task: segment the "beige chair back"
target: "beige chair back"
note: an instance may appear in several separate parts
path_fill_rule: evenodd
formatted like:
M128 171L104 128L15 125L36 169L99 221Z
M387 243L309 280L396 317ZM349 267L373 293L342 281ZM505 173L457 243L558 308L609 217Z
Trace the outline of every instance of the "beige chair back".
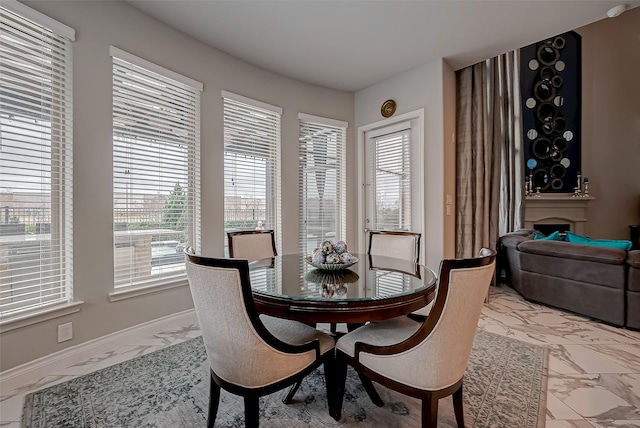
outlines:
M428 390L438 390L453 385L461 379L466 369L483 303L495 269L495 252L490 252L477 259L480 263L484 259L492 262L471 267L455 267L473 259L455 260L443 260L441 267L438 294L431 313L419 331L428 335L415 346L398 354L383 356L360 353L360 363L390 378L406 385Z
M258 230L256 231L246 231L228 232L229 252L230 257L235 258L242 258L246 259L250 262L257 260L276 256L277 254L275 245L274 230Z
M412 232L388 231L369 231L369 247L368 254L375 256L384 256L407 260L415 263L419 263L420 249L420 240L421 234Z
M248 274L248 262L244 260L220 259L211 259L219 266L206 266L187 261L186 266L189 283L206 350L212 370L222 379L233 384L247 388L256 388L272 384L288 377L292 374L307 367L315 361L316 355L314 351L297 354L289 354L276 350L264 342L259 333L259 329L265 329L258 317L252 298Z

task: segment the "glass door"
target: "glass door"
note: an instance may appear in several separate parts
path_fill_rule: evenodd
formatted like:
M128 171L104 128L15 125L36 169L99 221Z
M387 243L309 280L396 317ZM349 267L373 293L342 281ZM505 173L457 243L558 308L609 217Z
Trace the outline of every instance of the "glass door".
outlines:
M411 122L397 124L367 132L365 140L365 233L369 230L388 230L421 232L419 193L415 189L419 189L420 165L416 139L412 133ZM367 240L366 249L370 245Z

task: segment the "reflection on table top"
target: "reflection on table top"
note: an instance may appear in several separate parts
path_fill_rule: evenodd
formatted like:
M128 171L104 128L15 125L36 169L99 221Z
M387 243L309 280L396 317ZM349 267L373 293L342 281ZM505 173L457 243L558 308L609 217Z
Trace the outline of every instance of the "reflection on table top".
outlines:
M353 254L361 260L344 271L321 271L306 263L304 254L292 254L260 260L250 264L250 274L255 305L259 313L310 323L350 323L354 324L386 319L404 315L423 307L433 300L435 293L436 275L428 268L406 261L363 254Z
M255 294L294 300L325 300L356 301L381 299L409 295L432 286L436 281L436 275L428 268L407 261L385 257L362 254L354 254L360 261L346 270L336 271L326 271L317 269L306 262L303 254L290 254L261 260L250 263L250 274L252 286Z

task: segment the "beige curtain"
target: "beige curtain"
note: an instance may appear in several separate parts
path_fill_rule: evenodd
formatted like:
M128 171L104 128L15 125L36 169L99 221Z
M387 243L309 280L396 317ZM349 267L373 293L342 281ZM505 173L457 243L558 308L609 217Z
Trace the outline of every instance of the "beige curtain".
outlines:
M511 52L457 71L457 135L456 158L456 257L475 257L483 246L495 249L498 236L522 227L522 198L524 187L523 164L518 65L518 56L516 52Z

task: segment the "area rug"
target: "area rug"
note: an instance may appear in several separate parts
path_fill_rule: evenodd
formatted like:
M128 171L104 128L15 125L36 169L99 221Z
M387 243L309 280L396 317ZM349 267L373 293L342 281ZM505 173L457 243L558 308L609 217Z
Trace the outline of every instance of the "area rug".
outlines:
M196 338L74 379L30 394L26 396L23 417L23 428L155 427L178 428L206 427L208 403L208 363L201 338ZM546 348L526 343L478 329L465 378L463 394L466 425L472 427L538 428L544 426L548 352ZM420 427L420 401L375 384L386 405L379 408L371 403L356 374L349 368L341 421L336 422L328 414L323 373L320 367L304 380L291 405L284 405L281 400L287 390L260 399L260 423L262 427ZM242 399L222 391L216 427L244 427L244 414ZM451 397L440 399L438 427L456 427Z

